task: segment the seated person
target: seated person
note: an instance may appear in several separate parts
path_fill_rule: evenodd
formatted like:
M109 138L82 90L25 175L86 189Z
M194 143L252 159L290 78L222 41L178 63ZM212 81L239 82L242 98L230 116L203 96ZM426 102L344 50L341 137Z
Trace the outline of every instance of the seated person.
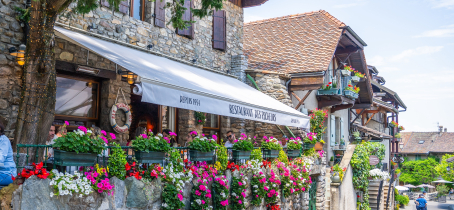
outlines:
M17 174L16 165L13 159L13 151L10 140L4 135L5 128L4 127L2 123L0 121L0 188L4 187L2 186L7 186L13 182L12 177L15 177Z

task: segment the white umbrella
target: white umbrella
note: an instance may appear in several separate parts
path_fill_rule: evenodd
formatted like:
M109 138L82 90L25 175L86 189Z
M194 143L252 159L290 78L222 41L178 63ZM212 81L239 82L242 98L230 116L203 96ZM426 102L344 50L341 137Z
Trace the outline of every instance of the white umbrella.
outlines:
M422 184L415 187L423 187L434 188L436 187L426 184Z
M452 183L454 182L447 181L443 179L439 179L441 180L433 181L433 183Z
M411 188L416 188L416 186L409 184L405 185L404 186L404 187Z
M406 191L410 189L408 187L400 186L398 186L394 187L400 191Z

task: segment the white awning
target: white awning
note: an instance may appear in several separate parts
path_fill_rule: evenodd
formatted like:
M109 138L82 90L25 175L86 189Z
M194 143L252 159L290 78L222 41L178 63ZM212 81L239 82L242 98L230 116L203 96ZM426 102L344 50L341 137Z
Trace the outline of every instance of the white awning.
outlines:
M95 37L59 27L55 27L56 35L64 39L90 50L133 72L141 77L143 90L142 101L157 104L215 114L252 120L275 124L305 128L309 128L309 117L232 77L188 65L143 51L100 39Z

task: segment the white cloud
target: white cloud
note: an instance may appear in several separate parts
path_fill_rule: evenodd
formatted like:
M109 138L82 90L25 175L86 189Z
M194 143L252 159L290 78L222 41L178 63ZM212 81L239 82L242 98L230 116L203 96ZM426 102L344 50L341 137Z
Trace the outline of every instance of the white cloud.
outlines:
M353 7L358 5L358 3L351 3L349 4L345 4L335 5L332 7L337 8L348 8Z
M425 31L421 34L414 37L450 37L454 36L454 25L448 25L450 26L445 26L440 29L431 30Z
M413 49L406 50L399 54L392 57L391 60L392 61L400 61L400 60L415 56L422 55L432 54L440 51L441 49L442 51L443 46L422 46L424 47L420 47Z
M447 8L449 9L453 7L454 5L454 0L431 0L432 4L434 5L433 8Z
M245 23L255 21L261 20L266 18L260 16L252 15L245 14L244 19L244 21Z
M367 60L367 64L369 65L376 66L380 66L385 64L385 61L384 63L385 59L381 56L373 56L375 57L369 58Z

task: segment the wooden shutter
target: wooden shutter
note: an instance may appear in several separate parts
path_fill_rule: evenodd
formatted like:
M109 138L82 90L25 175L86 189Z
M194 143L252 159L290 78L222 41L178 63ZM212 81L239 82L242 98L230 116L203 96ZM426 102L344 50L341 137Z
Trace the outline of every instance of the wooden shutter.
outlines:
M121 1L119 7L119 12L126 14L129 14L129 0L125 0L127 1Z
M340 121L340 137L341 141L343 139L346 146L347 139L345 139L344 130L343 118L341 116Z
M336 138L335 139L336 135L336 122L335 117L334 115L330 115L330 126L329 124L330 128L330 146L335 146Z
M192 21L192 14L190 9L193 7L193 4L191 0L185 0L184 7L187 8L187 9L183 15L182 19L186 21ZM184 36L185 36L192 39L194 36L193 24L191 22L191 24L188 28L184 29L177 29L177 34Z
M110 7L110 5L107 0L101 0L101 5L106 7Z
M164 10L165 4L165 0L156 0L155 3L155 26L163 28L165 28L165 8Z
M212 37L213 49L217 49L224 50L226 49L226 13L223 9L219 11L214 11L213 16L213 33Z

